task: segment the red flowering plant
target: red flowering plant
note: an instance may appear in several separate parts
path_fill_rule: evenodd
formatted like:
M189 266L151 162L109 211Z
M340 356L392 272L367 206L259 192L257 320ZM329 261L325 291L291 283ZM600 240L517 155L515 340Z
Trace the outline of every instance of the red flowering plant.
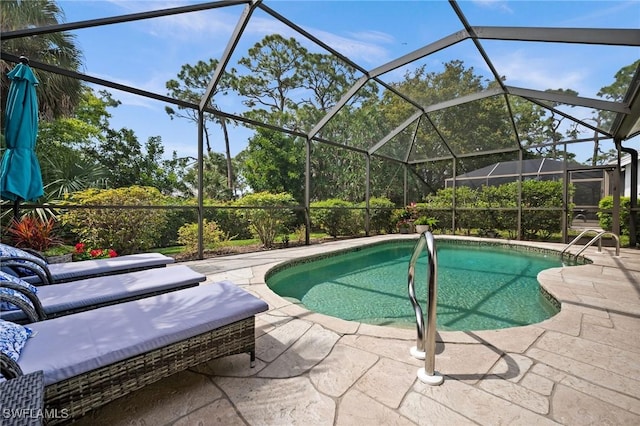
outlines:
M88 248L86 244L80 242L75 245L75 249L73 255L73 260L78 261L82 260L86 260L106 258L110 258L118 256L117 252L111 248L107 249L97 248Z
M398 212L398 219L396 225L398 229L405 227L411 227L418 216L418 211L416 203L412 202L403 209Z

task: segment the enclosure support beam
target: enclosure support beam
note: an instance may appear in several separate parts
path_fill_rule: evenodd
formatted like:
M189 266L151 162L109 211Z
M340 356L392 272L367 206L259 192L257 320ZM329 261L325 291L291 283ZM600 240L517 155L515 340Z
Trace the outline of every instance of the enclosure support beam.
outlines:
M629 229L629 244L631 248L635 248L637 244L637 227L638 187L637 181L638 171L638 154L637 150L621 146L621 151L628 153L631 157L629 166L630 186L630 206Z
M567 144L564 144L563 167L563 183L562 206L562 218L561 222L562 230L562 240L565 245L569 242L568 229L569 225L568 221L569 207L569 185L570 175L568 171L567 162Z
M305 245L310 245L310 231L311 227L310 210L310 188L311 176L310 178L311 170L311 139L306 137L305 152L305 181L304 204L305 226Z
M370 215L371 217L370 210L370 171L371 159L369 154L365 154L366 170L365 195L365 236L370 236Z
M403 165L403 202L403 206L407 206L408 202L407 192L408 190L408 169L409 165L405 163Z
M203 206L204 202L204 193L203 189L204 185L204 155L203 151L204 139L204 115L203 111L198 111L198 179L197 183L198 191L197 201L198 221L198 259L201 260L204 258L204 249L203 226L204 210Z
M549 101L556 103L580 106L608 111L625 114L629 114L631 111L629 107L623 103L583 97L566 94L521 88L512 86L505 86L509 94L516 95L530 100ZM568 116L572 121L576 121L575 117ZM540 104L542 106L550 109L548 105Z
M519 153L518 160L519 158L518 171L518 179L517 186L518 190L517 201L517 223L516 221L517 228L516 232L518 241L523 239L522 224L522 217L523 213L522 208L522 182L523 178L522 173L523 151L519 149Z
M616 170L613 174L613 199L612 220L612 232L619 236L620 234L620 186L621 164L621 140L617 139L613 140L618 151L617 162L617 166Z
M536 42L547 42L589 44L629 46L640 46L640 31L635 29L618 29L578 28L505 27L473 26L473 30L478 39L505 40L527 41Z
M203 110L209 102L223 74L226 69L230 59L247 25L252 14L256 7L256 2L246 5L244 10L239 19L227 45L215 70L212 78L199 104L199 109Z
M453 186L452 197L452 214L451 218L452 234L455 235L456 227L456 191L457 185L456 187L457 175L457 158L454 157L452 163L453 172L452 173L453 181L452 188Z

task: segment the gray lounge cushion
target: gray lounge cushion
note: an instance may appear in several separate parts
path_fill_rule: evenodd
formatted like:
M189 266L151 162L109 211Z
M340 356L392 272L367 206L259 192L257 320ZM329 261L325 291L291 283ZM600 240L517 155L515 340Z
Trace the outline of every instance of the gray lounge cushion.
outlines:
M157 253L141 253L137 254L127 255L110 258L51 264L47 265L54 281L68 281L86 277L124 272L134 269L142 269L166 266L174 262L174 258ZM35 284L40 283L40 279L34 275L33 276L23 277L21 278L30 283Z
M161 292L183 287L191 284L195 285L206 280L206 276L196 272L184 265L177 265L166 268L153 269L116 275L96 277L65 283L38 287L38 296L46 314L57 313L89 306L106 303L129 298L140 297L148 293ZM21 310L13 310L0 312L0 318L12 321L21 320L27 318Z
M25 374L40 370L44 372L45 386L110 364L178 342L252 316L268 309L268 304L230 282L220 282L167 293L160 295L30 324L33 334L23 348L19 364Z

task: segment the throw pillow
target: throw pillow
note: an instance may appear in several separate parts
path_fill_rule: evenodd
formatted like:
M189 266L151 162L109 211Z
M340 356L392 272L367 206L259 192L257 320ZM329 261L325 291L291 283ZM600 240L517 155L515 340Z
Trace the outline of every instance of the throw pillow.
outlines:
M13 295L25 301L30 305L32 305L31 301L24 295L19 291L10 288L6 288L2 286L2 282L10 282L24 288L35 295L37 295L37 287L34 286L17 277L2 271L0 271L0 292L7 294ZM9 302L4 300L0 302L0 310L9 310L18 309L16 306Z
M0 320L0 351L16 362L18 361L20 354L27 340L32 334L32 329L10 322L4 320Z

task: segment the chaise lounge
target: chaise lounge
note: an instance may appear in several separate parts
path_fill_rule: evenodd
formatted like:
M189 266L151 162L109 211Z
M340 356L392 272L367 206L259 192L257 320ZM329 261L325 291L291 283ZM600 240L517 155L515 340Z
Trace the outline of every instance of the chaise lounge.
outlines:
M5 354L0 354L2 374L8 379L43 370L45 389L45 410L64 410L68 419L51 419L52 423L74 419L113 400L177 372L216 358L234 354L249 353L252 367L255 360L255 315L268 309L268 304L233 284L227 281L191 288L30 324L32 335L26 342L16 363Z
M0 288L11 288L26 297L32 303L24 305L25 301L13 292L0 292L0 299L10 303L15 309L19 305L20 309L1 310L0 318L14 322L25 323L54 318L100 307L196 286L206 280L205 276L184 265L177 265L166 268L146 270L128 273L90 278L62 284L34 287L30 288L38 293L33 294L23 280L0 272Z
M175 262L173 258L157 253L144 253L120 256L111 258L52 264L47 263L44 259L30 252L0 243L0 266L2 270L13 274L34 285L54 284L73 281L86 278L117 274L167 266Z

